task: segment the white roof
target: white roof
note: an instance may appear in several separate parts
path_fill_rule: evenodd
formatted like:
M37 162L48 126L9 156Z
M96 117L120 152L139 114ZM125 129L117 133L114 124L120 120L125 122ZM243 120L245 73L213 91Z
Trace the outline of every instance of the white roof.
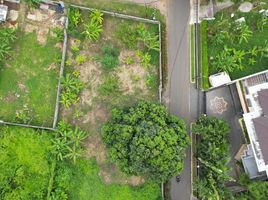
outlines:
M8 7L4 5L0 5L0 23L2 21L6 21L7 14L8 8Z
M209 81L212 87L217 87L225 84L231 82L230 76L225 72L220 72L220 73L209 76Z

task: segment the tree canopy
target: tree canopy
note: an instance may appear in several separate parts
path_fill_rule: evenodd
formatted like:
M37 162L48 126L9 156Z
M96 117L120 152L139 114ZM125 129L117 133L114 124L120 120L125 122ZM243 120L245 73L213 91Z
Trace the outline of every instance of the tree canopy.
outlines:
M185 155L185 150L189 143L189 139L184 121L172 115L169 115L166 109L163 105L141 101L135 106L124 110L122 109L113 109L111 119L103 126L102 131L103 139L107 146L112 160L116 162L122 171L128 174L135 175L141 175L156 181L164 181L171 177L180 173L183 168L183 162Z
M200 199L219 199L220 196L225 196L229 194L225 189L224 183L231 179L228 174L228 167L227 165L230 160L230 156L228 136L230 128L227 122L221 119L215 117L209 116L201 116L197 122L193 126L192 132L199 136L199 141L197 145L197 151L198 153L197 158L201 164L200 167L200 174L199 179L196 185L196 189L199 195Z

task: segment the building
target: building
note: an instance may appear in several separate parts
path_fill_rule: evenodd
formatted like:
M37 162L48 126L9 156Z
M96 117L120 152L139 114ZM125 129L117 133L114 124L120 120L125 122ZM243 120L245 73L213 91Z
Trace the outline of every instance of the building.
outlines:
M0 4L0 22L5 22L7 17L8 7L9 6L3 5Z
M250 144L247 145L247 148L242 156L242 160L245 171L251 179L267 179L268 175L268 73L264 73L247 79L242 81L241 83L243 94L243 98L240 97L241 101L244 112L243 117L245 125L248 135Z

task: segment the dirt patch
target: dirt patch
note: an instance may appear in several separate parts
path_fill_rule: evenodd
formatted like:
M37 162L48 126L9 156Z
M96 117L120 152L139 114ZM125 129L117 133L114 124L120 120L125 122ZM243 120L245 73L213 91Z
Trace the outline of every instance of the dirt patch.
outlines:
M53 63L49 65L48 68L45 69L45 71L55 70L57 67L58 66L54 63Z
M128 185L137 186L142 184L146 181L145 180L143 177L137 176L126 176L124 173L120 172L118 168L114 165L109 165L105 166L101 166L100 168L99 177L100 175L102 179L105 184L124 184Z
M26 90L26 86L22 83L18 83L18 87L21 91L25 92Z
M15 94L11 93L9 93L4 99L4 101L10 103L15 101L17 97L16 96Z
M143 184L145 181L143 177L136 176L132 176L128 177L126 175L119 171L119 169L113 164L108 164L107 161L107 154L105 146L100 136L101 135L90 135L87 140L85 145L86 151L86 157L89 158L95 157L98 164L99 166L100 164L100 169L99 176L101 176L104 183L109 184L115 184L113 183L120 184L126 184L135 186Z
M26 32L31 33L38 30L38 26L30 24L26 24L24 30Z
M119 78L121 87L124 94L129 94L134 93L136 89L141 89L145 95L148 91L145 81L146 80L147 72L145 68L140 64L138 59L135 56L135 51L126 51L126 50L121 52L119 58L121 64L122 62L122 66L118 67L117 74ZM129 65L123 64L125 61L127 57L129 57L133 59L134 63Z
M86 142L86 156L89 158L96 157L97 163L99 164L104 164L107 158L106 149L105 151L105 146L102 141L101 137L98 135L91 135L93 136L89 136Z

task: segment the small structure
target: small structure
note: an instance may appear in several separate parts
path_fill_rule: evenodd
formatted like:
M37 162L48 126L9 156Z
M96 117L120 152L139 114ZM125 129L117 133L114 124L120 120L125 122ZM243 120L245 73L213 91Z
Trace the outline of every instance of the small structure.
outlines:
M0 5L0 22L5 22L7 17L8 7L5 5Z
M222 85L224 85L231 82L230 76L225 72L222 72L209 76L209 81L212 87L218 87Z

